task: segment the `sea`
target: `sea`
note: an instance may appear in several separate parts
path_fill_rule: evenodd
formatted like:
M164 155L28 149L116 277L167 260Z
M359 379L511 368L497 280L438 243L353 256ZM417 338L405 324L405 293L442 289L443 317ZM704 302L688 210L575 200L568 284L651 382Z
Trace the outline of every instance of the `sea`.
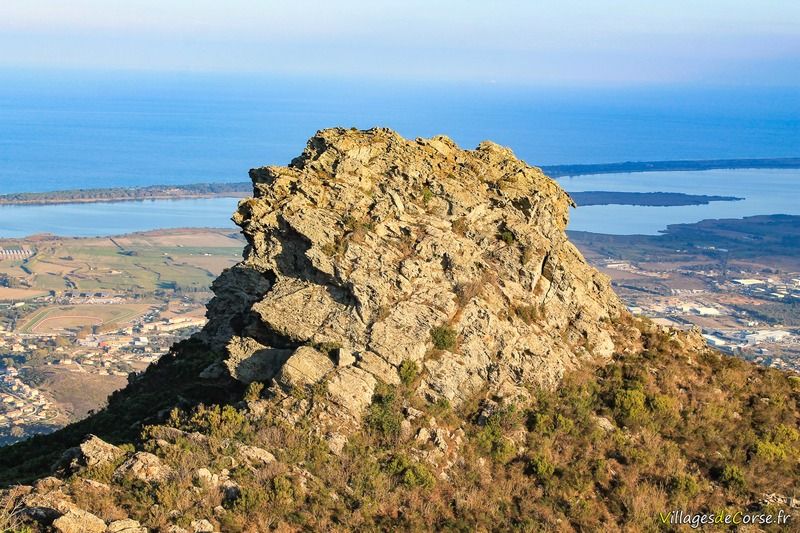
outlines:
M565 88L511 86L492 83L438 83L278 77L228 74L1 70L0 82L0 194L85 188L246 181L248 168L287 163L301 152L307 139L318 129L336 126L366 128L385 125L410 138L446 134L468 149L487 139L506 145L529 164L542 165L664 160L793 157L800 156L800 99L793 87L599 87ZM750 214L797 213L799 171L718 171L584 176L560 180L566 190L668 191L739 196L746 201L682 207L592 206L574 210L569 228L610 233L656 233L671 223ZM0 237L16 237L45 232L68 236L108 235L159 228L207 226L228 227L237 200L229 198L96 204L0 207Z

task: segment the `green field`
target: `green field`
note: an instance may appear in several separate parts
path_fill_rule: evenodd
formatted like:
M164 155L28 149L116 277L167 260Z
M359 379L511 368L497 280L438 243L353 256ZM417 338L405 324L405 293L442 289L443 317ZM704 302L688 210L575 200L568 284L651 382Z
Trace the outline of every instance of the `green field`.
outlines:
M19 333L37 333L44 334L53 333L67 329L77 329L85 326L106 325L114 325L123 326L131 320L141 315L148 310L149 306L145 304L81 304L66 306L49 306L36 311L26 318L18 329Z
M17 279L34 290L61 292L71 290L96 292L101 291L148 293L158 290L177 288L192 291L206 291L215 277L225 268L231 266L240 260L243 241L229 231L197 229L154 232L114 238L66 239L51 239L26 244L36 249L36 255L24 261L6 262L0 265L0 273Z

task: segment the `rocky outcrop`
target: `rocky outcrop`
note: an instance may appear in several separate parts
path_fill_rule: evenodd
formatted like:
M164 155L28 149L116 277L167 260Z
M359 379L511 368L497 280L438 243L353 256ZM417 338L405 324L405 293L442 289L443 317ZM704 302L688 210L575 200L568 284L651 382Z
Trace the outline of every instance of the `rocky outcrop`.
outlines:
M524 396L526 384L555 385L565 371L585 361L605 361L614 351L614 319L626 312L605 277L589 266L564 233L572 200L553 180L514 157L512 151L487 141L474 150L462 150L446 137L410 141L387 129L357 130L332 129L319 132L309 142L303 154L287 166L252 169L254 196L241 202L234 218L248 240L243 262L219 277L208 313L210 321L202 335L212 347L225 352L225 364L231 376L245 382L274 380L273 394L291 396L291 390L324 382L328 398L342 414L357 418L370 402L376 382L399 383L397 370L405 361L422 371L416 393L430 400L442 398L456 405L478 393L504 397Z
M95 467L114 462L119 458L124 455L124 451L117 447L104 441L93 435L88 435L79 446L69 449L63 454L58 466L67 473L75 473L83 470L87 468Z
M117 481L129 478L150 483L157 483L164 480L172 473L170 468L164 465L157 456L147 452L137 452L128 459L117 468L113 475L114 480Z
M71 510L60 517L53 522L53 528L60 533L104 533L106 530L106 525L103 520L92 514L81 510Z
M108 533L148 533L147 528L143 527L138 521L128 519L114 521L108 524L106 531Z
M0 519L13 520L2 524L9 526L16 522L19 526L26 525L19 529L9 528L8 531L54 531L65 533L147 533L148 529L135 520L127 518L111 520L108 524L101 518L81 508L73 502L81 492L109 495L111 490L110 486L90 479L76 478L71 482L50 476L37 480L33 486L19 485L6 490L0 490L0 510L14 509L11 515L6 514L0 515ZM90 434L83 443L91 443L91 449L109 450L115 447ZM94 465L106 464L101 462Z

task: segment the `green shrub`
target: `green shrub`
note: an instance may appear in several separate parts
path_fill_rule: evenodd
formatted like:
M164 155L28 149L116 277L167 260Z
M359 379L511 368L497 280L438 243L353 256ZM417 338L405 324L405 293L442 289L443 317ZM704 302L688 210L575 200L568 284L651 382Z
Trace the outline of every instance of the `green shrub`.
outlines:
M646 397L642 391L637 389L624 389L619 391L615 394L614 401L614 413L618 423L621 425L629 426L639 424L645 419L647 414Z
M401 423L403 419L394 389L384 384L379 384L374 393L372 403L369 407L365 420L366 426L385 440L393 440L399 435Z
M193 431L199 431L210 435L214 437L225 438L241 437L250 432L250 426L243 412L230 405L221 406L217 405L207 407L201 403L196 409L188 421L184 424L182 429Z
M441 350L446 350L451 351L455 348L457 340L457 331L451 327L442 325L432 328L430 333L432 342L435 348Z
M499 463L506 463L515 455L516 451L514 444L510 439L505 436L505 432L517 427L521 422L521 414L511 405L504 409L498 411L490 416L483 428L477 433L475 441L478 448L481 452L488 455L494 460Z
M251 382L247 387L243 397L244 400L248 402L255 401L259 399L264 388L264 384L260 382Z
M294 499L295 493L293 485L290 479L285 476L276 476L272 481L272 487L270 493L270 499L274 502L280 505L289 505Z
M506 244L510 245L514 243L516 239L514 233L509 230L505 230L500 233L500 239L506 243Z
M399 368L399 376L401 381L403 385L408 386L412 384L416 378L419 372L418 366L415 361L409 360L404 360L401 364Z
M529 460L528 467L528 471L542 483L548 483L551 479L555 471L555 465L550 462L544 457L539 455L535 455Z
M268 497L269 493L261 488L256 488L245 486L240 486L239 496L234 500L230 501L228 505L235 511L240 513L247 514L258 512L268 505Z
M426 186L426 187L423 188L422 193L422 198L423 204L427 205L432 199L433 199L434 195L430 188Z
M662 422L671 425L676 423L680 418L680 409L678 400L674 397L661 394L657 394L650 402L650 406L654 414L660 418Z
M797 429L780 423L774 430L772 440L779 445L792 446L800 443L800 433Z
M767 462L774 462L783 460L789 457L795 458L798 454L797 445L800 444L800 433L796 429L780 423L767 437L756 440L755 447L755 456Z
M766 439L760 439L756 441L755 448L755 456L765 461L772 462L782 460L786 458L786 451L784 447Z
M744 474L741 468L735 465L726 465L722 471L720 476L720 480L724 486L734 490L743 490L746 484Z
M696 496L700 492L700 487L694 476L687 474L679 474L674 476L670 479L669 488L671 494L678 497L685 498L690 500Z
M425 465L413 461L401 454L397 454L384 464L384 470L390 475L394 477L401 483L406 486L411 488L416 487L431 488L435 483L435 477Z

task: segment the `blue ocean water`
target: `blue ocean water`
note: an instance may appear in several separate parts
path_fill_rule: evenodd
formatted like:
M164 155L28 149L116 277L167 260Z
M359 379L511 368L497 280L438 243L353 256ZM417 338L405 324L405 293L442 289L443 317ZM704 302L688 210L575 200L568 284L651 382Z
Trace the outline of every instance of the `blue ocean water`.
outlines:
M535 165L629 161L800 156L800 99L795 88L761 88L667 87L554 89L500 86L310 79L236 75L15 71L3 70L0 79L0 193L84 188L247 180L247 169L267 164L285 164L300 153L308 137L320 128L388 126L408 137L447 134L464 147L473 147L486 138L511 147L518 156ZM567 190L666 191L744 196L747 201L683 207L592 206L573 211L570 228L609 233L656 233L670 223L728 216L797 212L800 173L793 171L713 171L701 173L658 173L591 176L561 180ZM0 237L15 237L44 232L75 236L116 234L164 227L229 226L235 199L213 199L80 205L0 207Z
M98 187L246 180L248 168L268 164L285 164L302 150L306 140L318 129L334 126L356 127L389 126L409 137L448 134L464 147L473 147L486 138L511 147L523 159L536 165L651 160L800 156L800 99L795 88L760 88L726 89L709 87L544 89L491 85L434 84L283 78L237 75L0 71L0 193Z

